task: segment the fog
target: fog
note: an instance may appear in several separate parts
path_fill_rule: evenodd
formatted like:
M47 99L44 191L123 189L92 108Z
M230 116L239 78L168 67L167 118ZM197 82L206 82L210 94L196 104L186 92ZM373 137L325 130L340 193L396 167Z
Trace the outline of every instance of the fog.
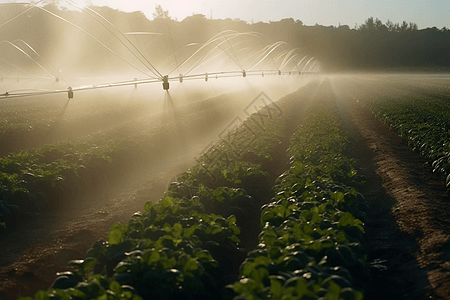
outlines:
M135 125L134 131L156 129L154 125L181 117L175 114L184 107L226 94L226 102L230 121L236 116L246 118L243 109L262 91L274 101L306 84L312 76L321 70L321 64L319 60L302 49L280 40L273 40L261 32L251 31L240 31L236 28L227 29L226 22L220 26L206 24L204 16L195 15L180 22L161 17L150 21L141 13L125 13L105 7L92 7L69 9L52 4L17 4L3 5L0 14L0 50L2 54L0 62L0 102L4 131L1 156L11 152L81 137L91 136L100 132ZM205 141L213 139L229 119L213 125L204 137ZM13 128L20 128L22 133L19 137L14 133L8 134ZM165 121L158 121L165 115Z

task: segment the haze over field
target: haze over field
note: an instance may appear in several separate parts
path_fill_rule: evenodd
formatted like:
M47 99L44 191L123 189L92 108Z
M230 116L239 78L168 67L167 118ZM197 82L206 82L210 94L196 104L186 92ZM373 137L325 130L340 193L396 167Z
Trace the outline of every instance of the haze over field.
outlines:
M120 5L111 0L111 7L85 6L86 2L75 4L69 1L40 1L35 4L4 4L0 12L0 50L2 54L0 73L2 77L26 77L41 76L49 77L89 77L108 74L140 78L150 68L155 78L162 78L163 74L177 74L270 69L286 71L317 71L319 61L321 71L385 70L424 69L441 70L449 67L450 34L439 16L448 11L442 1L427 2L426 6L412 3L407 4L395 1L388 5L373 6L365 5L341 6L335 2L315 1L313 6L310 2L298 2L298 8L304 6L309 9L294 9L291 2L277 3L278 10L263 4L256 6L277 16L277 11L290 8L290 16L280 15L282 19L268 22L233 18L217 15L210 19L209 13L187 11L195 8L195 2L189 7L180 6L175 10L171 1L163 7L156 4L144 4L137 1ZM327 18L326 10L332 7L342 9L361 19L355 27L346 25L348 14L334 13L342 20L335 26L324 26L334 22ZM307 19L313 16L320 16L325 19L313 26ZM427 19L427 26L423 21L428 12L435 9L440 11ZM391 8L392 18L379 8ZM180 8L185 10L185 15L173 16L172 9L175 15ZM209 41L214 50L201 48ZM224 33L218 40L209 40L220 33ZM375 17L365 13L370 7ZM414 12L417 16L407 15L408 11ZM250 4L243 1L242 8ZM280 40L288 44L277 45ZM92 0L92 4L104 5ZM187 59L195 53L196 58ZM234 30L233 34L225 30ZM219 9L225 13L227 9Z
M449 278L450 204L448 200L450 183L450 58L449 1L412 1L300 0L296 1L210 0L152 2L115 0L48 0L21 2L13 0L0 2L0 254L0 299L15 300L20 296L56 297L65 293L88 299L153 299L235 299L239 298L288 299L303 295L315 299L368 299L449 299ZM56 273L67 269L68 260L73 272Z

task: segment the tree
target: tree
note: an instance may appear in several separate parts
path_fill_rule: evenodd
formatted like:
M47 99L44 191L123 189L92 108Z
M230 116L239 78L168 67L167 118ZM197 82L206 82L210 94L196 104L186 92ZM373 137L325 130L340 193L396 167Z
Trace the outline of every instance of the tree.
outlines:
M395 30L395 24L391 21L388 19L385 25L386 25L387 28L389 32L394 32Z
M153 14L154 19L172 19L169 17L169 13L168 11L163 9L161 5L156 5L155 8L155 12Z
M409 25L409 30L412 31L418 31L418 27L416 23L414 23L410 22Z
M405 21L403 21L401 27L400 25L400 29L403 33L404 32L408 30L408 23Z
M372 17L371 17L367 19L364 24L360 25L359 29L362 31L374 32L377 31L386 31L387 29L386 25L383 24L382 21L377 18L375 19Z

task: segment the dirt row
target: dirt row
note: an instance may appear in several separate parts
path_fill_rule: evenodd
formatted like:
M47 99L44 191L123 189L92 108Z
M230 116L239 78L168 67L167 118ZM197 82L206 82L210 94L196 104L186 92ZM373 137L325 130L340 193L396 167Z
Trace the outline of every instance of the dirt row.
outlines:
M411 151L406 140L376 119L371 111L358 102L345 101L341 98L338 102L346 115L347 126L351 128L354 140L351 155L357 159L357 166L362 174L367 177L367 183L361 190L370 204L368 215L368 222L365 227L367 239L368 259L371 265L372 281L364 299L450 299L450 256L449 252L450 230L450 205L444 179L439 174L433 173L430 163L418 153Z

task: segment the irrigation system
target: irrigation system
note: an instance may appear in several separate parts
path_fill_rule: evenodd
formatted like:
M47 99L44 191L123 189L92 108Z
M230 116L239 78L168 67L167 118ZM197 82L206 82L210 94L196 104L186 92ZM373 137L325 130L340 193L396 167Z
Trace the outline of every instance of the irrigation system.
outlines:
M162 35L154 32L133 32L123 33L112 23L95 11L88 7L80 7L70 0L65 1L82 11L102 26L139 62L138 66L109 47L86 30L64 18L40 6L45 0L35 3L29 3L24 10L0 25L1 27L32 9L37 9L58 20L75 28L91 39L100 47L109 52L140 73L143 77L92 85L71 86L52 64L49 59L40 54L28 43L21 39L10 41L6 40L0 41L0 53L8 47L10 51L14 51L45 73L45 76L34 76L24 71L9 61L0 60L0 83L7 80L38 79L43 78L58 82L63 81L66 87L58 89L36 89L0 91L0 100L13 98L66 93L68 98L73 99L76 92L82 91L134 85L162 83L163 90L168 91L170 87L170 83L175 81L181 83L190 80L204 80L235 77L285 75L315 75L321 70L320 62L314 57L306 55L301 49L293 48L288 44L280 41L272 44L266 43L267 38L260 33L254 32L241 33L233 30L226 30L218 33L203 44L197 43L188 44L176 51L172 44L173 53L162 62L158 69L127 36L136 35ZM182 52L195 47L197 48L192 54L180 57ZM20 76L11 76L12 72L20 71ZM160 70L171 70L164 75Z

